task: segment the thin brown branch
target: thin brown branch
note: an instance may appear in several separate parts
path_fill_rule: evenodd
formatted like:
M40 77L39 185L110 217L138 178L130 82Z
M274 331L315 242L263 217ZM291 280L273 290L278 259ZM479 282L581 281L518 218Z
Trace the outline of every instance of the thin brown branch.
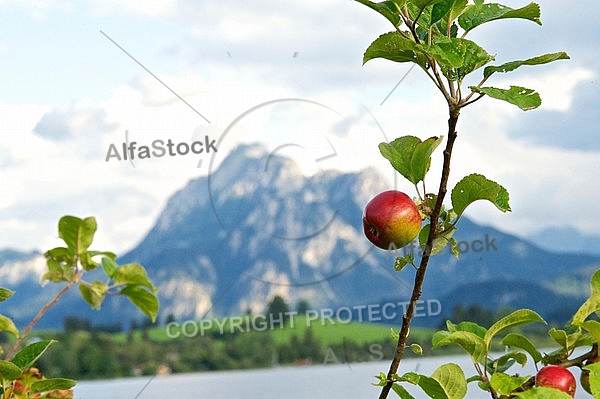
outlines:
M428 56L428 61L430 64L436 80L437 82L436 84L444 96L446 100L449 104L451 104L453 100L451 95L450 94L446 89L444 85L443 80L437 69L435 61L429 57Z
M449 103L448 137L446 147L443 153L444 157L442 173L436 204L431 214L429 235L428 236L419 267L417 270L410 302L405 314L403 315L401 328L394 358L390 366L387 376L387 384L383 386L380 394L379 399L385 399L387 398L394 383L393 375L397 373L404 351L407 341L410 326L413 316L416 304L421 296L426 271L430 258L432 249L438 226L438 221L441 211L444 198L447 192L447 185L449 177L451 157L453 146L457 136L456 127L461 108Z
M416 16L414 20L414 24L415 26L417 22L425 10L432 2L433 1L429 1L421 8L419 12ZM415 33L416 35L416 32Z
M474 99L470 101L466 101L461 103L460 106L461 108L471 104L479 100L485 96L485 94L480 93L479 96ZM467 96L470 97L471 97L471 95Z
M6 360L10 360L17 351L19 347L24 340L28 335L32 329L49 309L76 283L76 279L71 281L57 293L57 295L44 306L31 321L27 326L23 332L7 353Z
M591 349L591 350L575 358L566 361L559 364L562 367L566 368L575 366L582 367L584 363L584 361L592 359L598 357L598 345L594 344Z
M454 82L449 78L447 79L449 90L450 96L454 99L454 103L458 103L457 99L456 98L456 92Z
M478 88L480 88L489 78L493 73L492 73L486 77L482 78L482 80L475 86ZM466 104L462 104L462 106L469 105L466 103L468 103L471 98L471 97L476 93L472 91L464 100L464 103Z

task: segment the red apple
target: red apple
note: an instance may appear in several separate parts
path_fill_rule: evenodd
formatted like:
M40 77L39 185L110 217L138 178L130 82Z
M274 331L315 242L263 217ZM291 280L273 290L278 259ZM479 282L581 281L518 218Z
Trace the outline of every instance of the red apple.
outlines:
M412 241L419 234L422 224L422 220L416 205L410 197L400 191L390 190L381 193L372 198L366 206L363 215L363 222L364 232L366 236L373 244L382 249L399 248L403 247Z
M575 378L571 372L565 368L557 365L549 365L542 368L537 374L535 378L535 385L539 387L548 387L560 390L568 394L572 397L574 397L576 389L576 382Z

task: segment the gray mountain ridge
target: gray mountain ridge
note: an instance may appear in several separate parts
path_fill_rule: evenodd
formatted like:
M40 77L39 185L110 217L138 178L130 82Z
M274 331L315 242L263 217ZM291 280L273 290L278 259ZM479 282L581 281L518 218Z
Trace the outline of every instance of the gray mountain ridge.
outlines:
M393 255L372 246L363 236L361 216L364 205L377 193L391 188L374 168L352 173L324 171L309 177L303 175L292 160L278 156L269 156L267 149L258 144L241 145L231 152L211 175L190 180L185 187L172 195L152 228L136 247L118 259L119 263L137 262L143 264L159 291L161 305L160 320L171 314L178 320L199 319L203 317L221 317L245 312L262 313L273 296L281 295L293 306L299 299L306 299L314 309L347 307L409 300L415 272L409 266L400 273L393 271ZM491 310L506 306L536 305L543 316L557 309L576 307L587 295L589 277L600 265L600 258L594 255L553 253L491 227L475 224L467 218L462 218L455 238L470 247L458 260L446 253L434 257L430 264L423 292L423 300L439 300L446 316L456 304L477 301ZM15 276L14 269L30 262L32 272L7 285L18 293L0 306L0 313L19 316L17 324L31 319L33 310L60 288L49 285L40 292L35 273L43 262L40 254L29 254L16 263L0 252L0 285L5 285L3 274ZM76 315L90 319L95 323L121 322L126 329L130 319L141 319L140 313L123 298L107 298L100 313L90 309L73 289L42 320L39 326L60 328L65 315ZM424 324L437 325L439 321L432 317L419 320ZM535 293L543 294L545 300L540 302ZM508 295L512 290L519 295Z

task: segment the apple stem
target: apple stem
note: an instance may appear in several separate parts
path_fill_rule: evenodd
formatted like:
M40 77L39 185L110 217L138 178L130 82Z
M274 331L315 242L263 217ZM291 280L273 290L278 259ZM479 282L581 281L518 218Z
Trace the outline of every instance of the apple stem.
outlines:
M449 179L451 156L454 143L457 137L456 127L460 113L460 107L455 105L449 104L448 135L446 146L443 153L444 160L441 178L436 202L433 210L430 216L430 227L428 236L419 266L416 270L415 280L410 301L405 313L402 318L402 323L394 357L391 363L389 371L387 375L387 383L382 388L379 399L386 399L390 392L394 383L394 374L396 374L403 356L411 323L416 305L422 294L422 288L428 263L430 258L437 229L440 215L444 198L447 192L447 184ZM495 397L492 391L492 397Z

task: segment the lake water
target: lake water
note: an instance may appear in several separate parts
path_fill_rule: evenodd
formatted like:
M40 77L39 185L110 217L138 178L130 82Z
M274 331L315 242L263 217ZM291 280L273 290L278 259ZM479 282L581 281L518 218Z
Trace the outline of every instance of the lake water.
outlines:
M382 371L387 372L389 361L378 362L292 367L285 367L269 369L181 374L151 378L150 376L99 381L82 381L77 384L74 399L162 399L166 398L189 399L282 399L324 399L339 398L374 399L378 397L380 388L370 386L376 380L372 377ZM400 374L409 371L417 371L423 374L430 374L444 362L454 362L461 366L468 376L474 375L473 366L469 359L463 356L454 357L433 357L417 359L403 360ZM471 383L467 399L486 399L491 397ZM414 389L407 387L417 399L427 398L418 388ZM592 397L578 387L577 399ZM523 375L534 373L533 364L519 373ZM579 380L578 370L572 368L571 370ZM389 398L399 397L392 392Z

